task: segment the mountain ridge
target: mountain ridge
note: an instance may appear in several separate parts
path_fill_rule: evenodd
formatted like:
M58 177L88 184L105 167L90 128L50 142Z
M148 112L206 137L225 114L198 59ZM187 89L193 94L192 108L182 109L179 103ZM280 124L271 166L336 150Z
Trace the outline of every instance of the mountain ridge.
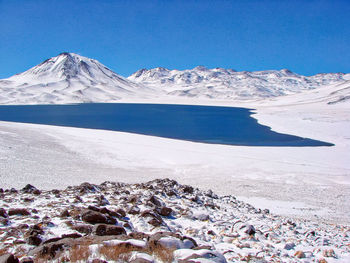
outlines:
M24 72L15 75L9 78L0 80L0 104L53 104L99 102L116 102L122 99L145 99L182 97L227 100L252 100L283 96L314 89L327 85L343 83L350 78L350 74L338 73L321 73L309 77L297 74L287 69L259 71L236 71L232 69L218 68L209 69L204 66L198 66L192 69L184 70L172 70L162 67L151 69L141 69L126 78L119 75L96 60L73 53L63 52L57 56L48 59ZM347 98L348 94L343 95Z
M304 90L314 89L323 86L345 81L343 78L346 74L342 73L323 73L314 75L309 77L297 74L287 69L277 70L253 71L236 71L232 69L217 68L209 69L203 66L198 66L192 69L182 70L171 70L161 67L150 69L142 69L132 74L128 79L145 85L151 87L160 87L167 91L169 95L173 95L189 97L204 98L235 99L255 99L280 96L297 93Z

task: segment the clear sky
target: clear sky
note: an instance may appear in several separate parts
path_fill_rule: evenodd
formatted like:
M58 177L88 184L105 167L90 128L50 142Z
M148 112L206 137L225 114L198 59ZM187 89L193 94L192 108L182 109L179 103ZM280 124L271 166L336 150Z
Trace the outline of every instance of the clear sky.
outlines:
M77 53L81 55L96 59L119 74L127 76L141 68L152 68L160 66L172 69L188 69L201 64L210 68L221 67L247 71L287 68L299 74L310 75L323 72L350 72L350 0L310 0L240 1L204 0L200 1L188 0L180 1L164 0L154 1L150 0L126 1L98 0L94 1L64 0L0 0L0 78L5 78L17 73L22 72L50 57L55 56L64 51Z

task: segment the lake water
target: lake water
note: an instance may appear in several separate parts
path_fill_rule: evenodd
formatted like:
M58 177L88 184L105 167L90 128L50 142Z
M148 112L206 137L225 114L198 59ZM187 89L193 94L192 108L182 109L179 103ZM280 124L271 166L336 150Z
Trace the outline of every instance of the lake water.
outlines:
M155 104L129 104L107 103L87 103L72 105L36 105L14 106L10 105L0 106L0 120L5 121L53 125L110 130L157 136L162 137L200 142L234 145L259 146L333 146L330 143L273 132L269 127L261 125L252 117L251 109L231 107L179 105Z

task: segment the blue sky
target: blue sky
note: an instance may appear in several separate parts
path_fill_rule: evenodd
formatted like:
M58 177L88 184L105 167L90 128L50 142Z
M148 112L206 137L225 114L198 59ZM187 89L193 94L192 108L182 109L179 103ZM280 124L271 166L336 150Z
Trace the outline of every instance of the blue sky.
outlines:
M100 0L96 1L46 0L0 0L0 78L5 78L17 73L22 72L48 58L65 51L72 52L98 60L119 74L127 76L141 68L166 67L172 69L184 69L202 65L212 68L217 67L232 68L236 70L258 70L287 68L300 74L309 75L324 72L350 72L350 1L331 0L327 1L318 0L232 1L198 1L190 0L180 1L162 0L114 1Z

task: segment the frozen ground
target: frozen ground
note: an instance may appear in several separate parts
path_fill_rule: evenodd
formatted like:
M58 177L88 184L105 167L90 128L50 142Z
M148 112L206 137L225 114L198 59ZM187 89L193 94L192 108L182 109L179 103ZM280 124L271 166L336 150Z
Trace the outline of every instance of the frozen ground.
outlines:
M286 215L346 223L350 223L350 137L347 133L350 129L350 108L348 102L329 105L322 100L324 94L329 94L330 90L325 89L286 97L282 99L248 103L189 100L168 101L162 100L157 103L171 103L243 106L257 109L256 117L260 123L270 126L274 130L334 143L334 147L252 147L217 145L198 143L117 132L108 131L4 122L0 122L0 171L1 187L23 187L27 182L43 189L62 188L83 182L100 183L106 180L130 182L148 181L152 179L169 177L181 182L206 189L210 188L221 194L233 194L258 207L268 208L273 212Z

